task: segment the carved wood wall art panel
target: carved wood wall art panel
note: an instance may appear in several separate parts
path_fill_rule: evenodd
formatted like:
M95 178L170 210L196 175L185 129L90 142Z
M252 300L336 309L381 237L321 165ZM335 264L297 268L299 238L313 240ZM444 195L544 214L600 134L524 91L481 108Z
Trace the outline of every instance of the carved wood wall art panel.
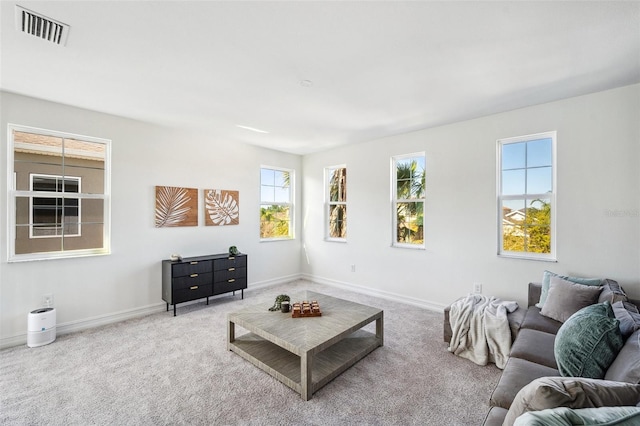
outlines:
M155 227L171 227L194 226L198 226L198 190L194 188L189 188L162 186L156 186Z
M208 189L204 191L205 205L205 226L211 226L239 225L239 191Z

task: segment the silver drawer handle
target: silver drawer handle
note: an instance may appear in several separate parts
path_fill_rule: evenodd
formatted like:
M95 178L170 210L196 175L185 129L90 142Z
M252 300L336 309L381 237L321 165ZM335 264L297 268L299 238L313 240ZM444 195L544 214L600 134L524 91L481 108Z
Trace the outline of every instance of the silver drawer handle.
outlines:
M233 268L229 268L228 271L235 271L235 268L231 267Z
M228 282L231 283L235 282L235 279L229 279Z
M189 263L192 265L198 264L198 261L193 261Z
M193 290L198 289L198 286L191 286L190 289Z
M193 278L198 276L198 274L196 273L192 274L191 273L190 277Z

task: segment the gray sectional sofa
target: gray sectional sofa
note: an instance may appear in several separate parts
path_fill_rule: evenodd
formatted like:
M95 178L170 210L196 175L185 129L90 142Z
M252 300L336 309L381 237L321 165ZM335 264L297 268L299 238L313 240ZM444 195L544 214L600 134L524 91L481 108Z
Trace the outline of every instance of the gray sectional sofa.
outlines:
M538 283L530 283L528 289L528 308L521 307L508 315L513 341L509 359L499 381L490 398L490 409L484 421L485 426L502 425L512 404L519 391L537 379L551 377L560 380L561 374L554 353L554 345L557 334L563 323L550 318L541 314L541 309L535 306L540 300L542 285ZM630 400L635 400L632 405L639 403L640 385L636 386L640 381L640 350L638 344L640 331L636 331L630 339L629 345L634 344L633 348L626 348L627 352L620 351L620 357L628 357L623 360L616 360L616 372L611 374L612 378L634 383L628 386L624 384L632 396L626 395L626 399L615 399L613 405L629 405ZM449 308L445 309L444 327L444 339L448 344L452 335L449 319ZM594 396L591 406L608 403ZM635 305L640 307L640 302L628 300ZM624 370L628 367L631 371L629 375ZM638 330L640 323L633 330ZM599 394L597 389L592 393ZM589 399L588 395L582 399ZM574 405L572 408L581 408Z

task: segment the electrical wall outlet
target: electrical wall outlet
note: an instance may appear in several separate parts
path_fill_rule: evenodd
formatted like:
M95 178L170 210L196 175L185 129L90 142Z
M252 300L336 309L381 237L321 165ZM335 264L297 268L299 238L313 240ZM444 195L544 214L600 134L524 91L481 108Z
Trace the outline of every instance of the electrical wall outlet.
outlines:
M482 292L482 284L478 282L474 282L473 285L473 292L476 294L481 294Z
M44 307L53 307L54 299L54 298L53 294L45 294L42 299L42 303Z
M356 266L357 265L353 264L351 266L351 272L355 272L356 270Z

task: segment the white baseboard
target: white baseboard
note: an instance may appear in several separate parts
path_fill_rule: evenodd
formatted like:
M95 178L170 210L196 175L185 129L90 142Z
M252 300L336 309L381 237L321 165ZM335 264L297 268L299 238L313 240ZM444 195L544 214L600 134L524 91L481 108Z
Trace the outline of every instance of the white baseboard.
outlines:
M295 281L304 278L302 274L293 274L287 276L275 278L276 279L265 280L249 284L247 289L245 291L255 290L268 287L287 283Z
M57 336L70 333L119 322L159 312L166 311L166 302L162 302L142 307L88 318L64 323L57 324L56 331ZM301 274L295 274L289 276L281 277L274 279L251 283L245 291L249 291L290 282L303 278ZM27 344L27 333L0 339L0 349L23 345ZM201 299L183 303L179 306L184 306L193 303L200 303ZM226 297L229 293L223 295L210 297L210 300L220 297Z
M57 336L80 331L130 319L144 316L166 310L166 304L163 302L146 306L88 318L64 323L57 324L56 331ZM9 347L22 345L27 343L27 334L26 333L6 338L0 339L0 349L4 349Z
M372 296L407 304L442 313L447 305L442 304L426 300L411 297L381 290L373 289L354 284L308 274L302 274L302 278L321 284L344 289Z
M287 276L251 283L245 291L250 291L291 282L303 279L372 296L395 301L412 305L439 312L444 312L445 305L380 290L373 289L349 283L307 274L293 274ZM61 335L119 322L126 320L144 316L166 310L166 303L162 302L141 307L64 323L56 325L57 335ZM26 333L0 339L0 349L27 344L27 337ZM180 304L199 303L199 300ZM227 296L225 295L211 297L210 299Z

